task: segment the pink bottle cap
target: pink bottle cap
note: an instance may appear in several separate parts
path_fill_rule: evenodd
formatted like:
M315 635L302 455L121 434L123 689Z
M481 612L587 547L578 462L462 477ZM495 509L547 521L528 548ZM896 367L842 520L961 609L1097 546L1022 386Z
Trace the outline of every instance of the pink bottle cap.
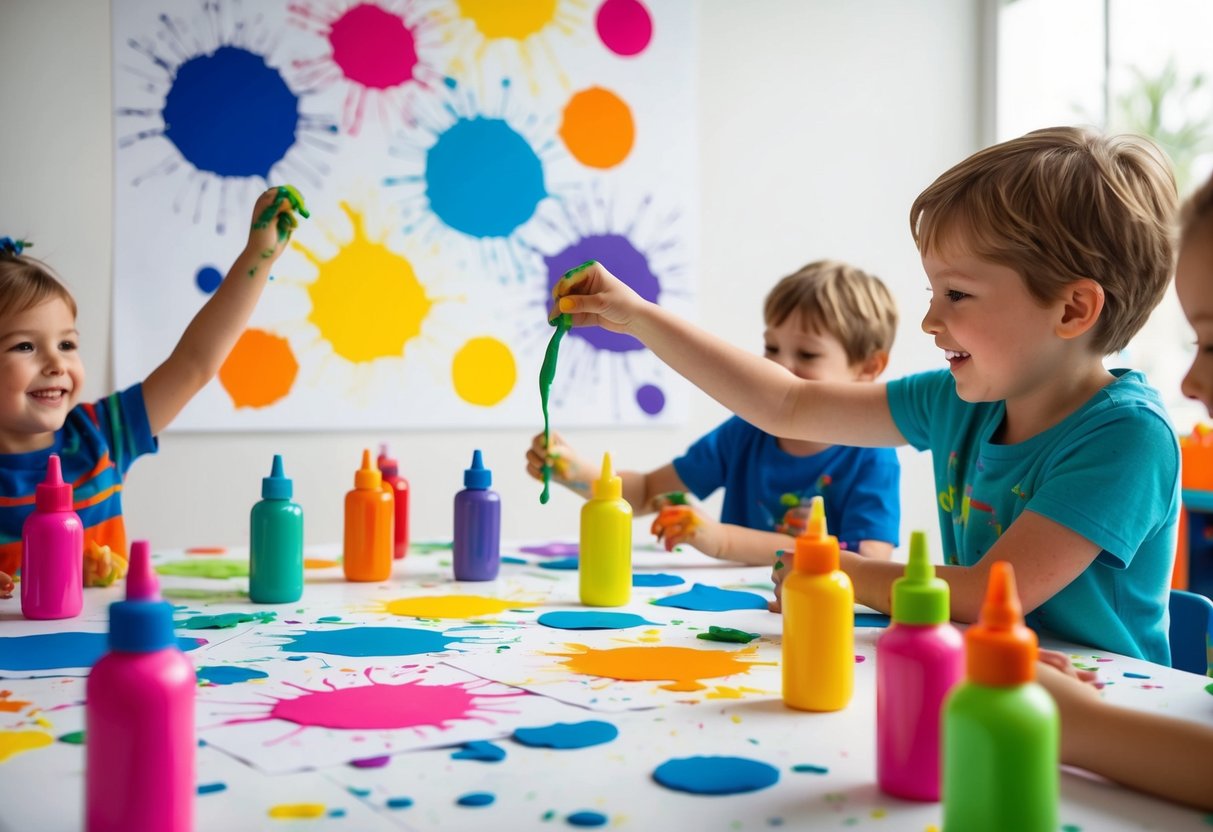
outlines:
M158 580L150 565L150 546L147 540L136 540L131 542L126 597L127 601L147 601L160 600Z
M71 484L63 482L60 459L57 454L49 455L46 477L42 483L37 484L35 492L35 502L37 510L46 512L55 511L60 512L73 510L72 500L73 492Z

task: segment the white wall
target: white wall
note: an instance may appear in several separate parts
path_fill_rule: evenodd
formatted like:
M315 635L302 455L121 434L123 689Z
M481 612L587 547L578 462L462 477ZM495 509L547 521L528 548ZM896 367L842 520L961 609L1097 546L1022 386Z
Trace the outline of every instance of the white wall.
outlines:
M761 348L761 299L774 280L813 258L834 257L851 261L884 277L897 295L904 318L889 377L940 365L941 357L917 326L925 305L925 282L908 229L908 209L915 195L943 170L979 147L981 0L866 0L862 5L841 0L700 0L698 83L703 201L699 283L699 322L746 348ZM58 269L78 297L89 398L111 391L112 187L111 56L109 3L92 0L0 0L0 235L27 235L37 243L33 252ZM350 487L361 447L390 440L413 487L414 538L450 537L451 500L474 445L483 448L504 501L504 533L509 537L575 536L579 501L562 491L546 508L538 504L538 486L523 473L523 454L531 434L541 426L537 401L535 429L486 432L417 432L380 436L349 432L219 435L167 433L158 455L135 463L124 498L130 533L163 546L246 543L247 515L274 451L287 454L311 544L340 539L342 494ZM678 429L578 431L573 439L587 452L609 449L620 465L637 468L662 465L726 414L716 403L696 394L688 424ZM928 458L910 451L903 452L903 530L937 528Z

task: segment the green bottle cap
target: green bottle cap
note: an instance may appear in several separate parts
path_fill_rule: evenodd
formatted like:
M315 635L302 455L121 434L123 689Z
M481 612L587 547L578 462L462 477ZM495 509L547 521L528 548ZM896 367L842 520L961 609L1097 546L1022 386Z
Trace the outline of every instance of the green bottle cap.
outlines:
M929 558L925 532L915 531L911 533L909 559L903 576L894 582L892 590L892 611L891 618L894 623L914 625L937 625L948 621L950 616L949 585L942 579L935 577L935 569Z

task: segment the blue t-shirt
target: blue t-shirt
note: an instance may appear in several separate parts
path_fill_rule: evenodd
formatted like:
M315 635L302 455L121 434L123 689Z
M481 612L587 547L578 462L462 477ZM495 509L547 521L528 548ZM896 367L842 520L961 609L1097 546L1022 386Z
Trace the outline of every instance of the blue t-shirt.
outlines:
M969 566L979 562L1001 534L1026 508L1076 532L1103 550L1082 574L1028 616L1028 623L1042 633L1166 665L1170 664L1167 609L1179 511L1179 446L1159 396L1139 371L1112 370L1115 379L1059 424L1022 442L1006 446L989 441L1004 419L1004 402L966 403L958 397L950 371L942 370L913 375L887 384L889 408L899 430L911 446L932 451L944 562Z
M151 433L140 383L124 391L114 393L97 402L77 405L68 415L62 428L56 433L52 447L27 453L0 454L0 570L12 574L20 568L22 529L25 519L34 510L35 486L44 480L50 454L59 454L63 480L73 485L73 505L83 524L85 545L91 542L106 546L125 557L127 552L125 530L122 517L121 494L125 474L136 457L157 451L157 442Z
M803 522L804 508L813 496L823 496L828 531L853 550L861 540L878 540L897 545L899 526L899 464L894 449L833 446L811 456L795 456L779 448L776 438L734 416L695 442L685 454L672 462L681 480L696 497L704 499L720 487L726 488L720 521L759 530L794 533Z

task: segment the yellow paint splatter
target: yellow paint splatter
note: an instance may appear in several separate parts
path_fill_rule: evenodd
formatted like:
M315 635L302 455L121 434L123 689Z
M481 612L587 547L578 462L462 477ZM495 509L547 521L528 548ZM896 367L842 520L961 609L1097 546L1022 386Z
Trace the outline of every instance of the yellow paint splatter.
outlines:
M735 651L694 649L682 647L627 647L601 650L578 644L568 644L579 652L547 654L566 657L562 664L575 673L627 681L670 681L659 688L674 691L696 691L705 689L698 679L723 677L748 672L753 665L775 663L738 661L754 655L756 647Z
M737 688L717 686L713 692L706 694L706 699L741 699L747 694L766 694L769 692L759 689L755 689L742 686ZM735 717L735 721L739 722L741 718Z
M638 641L646 643L656 643L660 641L660 631L655 629L643 631L642 635L637 638Z
M270 817L278 819L302 819L323 817L327 812L327 808L324 804L302 803L300 804L282 804L271 807L268 811Z
M503 3L498 0L456 0L461 16L471 20L485 38L508 38L522 41L535 34L554 21L558 0L515 0L509 3Z
M466 619L489 615L495 615L508 610L530 606L521 601L473 595L448 595L446 596L426 596L410 598L401 598L383 602L383 611L396 615L435 619Z
M323 569L335 567L339 564L336 560L313 558L305 558L304 565L304 569Z
M13 756L19 753L44 747L53 743L55 739L48 733L37 731L0 731L0 762L6 761Z
M452 380L455 391L461 399L469 403L487 407L496 405L506 398L514 389L517 379L516 361L510 348L500 340L490 337L477 337L469 339L455 354L452 363Z
M387 248L381 240L371 240L366 235L362 216L344 202L340 206L350 219L353 229L353 239L342 247L332 259L325 261L299 243L293 245L319 269L319 275L307 288L313 306L308 320L317 326L323 339L329 342L337 355L355 363L370 362L380 358L403 356L407 342L417 337L432 305L409 260Z

